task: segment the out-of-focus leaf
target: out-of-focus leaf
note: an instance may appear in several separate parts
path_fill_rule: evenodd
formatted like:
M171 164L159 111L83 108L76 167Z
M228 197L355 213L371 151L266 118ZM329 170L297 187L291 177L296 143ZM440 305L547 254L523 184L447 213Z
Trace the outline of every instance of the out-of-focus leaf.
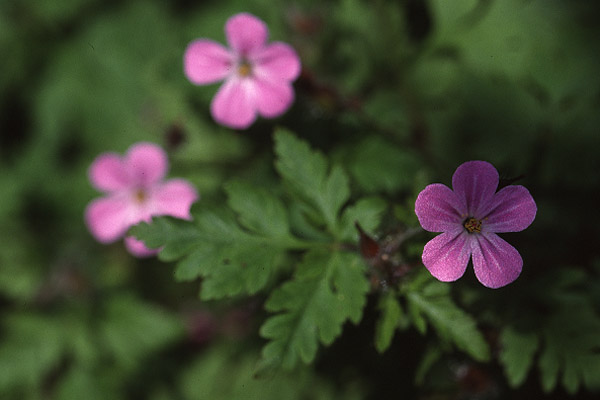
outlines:
M539 346L539 341L538 336L534 333L523 333L518 331L511 327L508 327L503 330L500 338L502 349L500 355L500 360L503 365L510 385L514 387L520 386L525 380L534 360L534 356Z
M395 292L389 291L382 296L379 302L379 307L381 314L376 326L375 337L375 347L378 352L383 353L388 349L392 342L395 332L399 328L404 317L402 308L396 297Z

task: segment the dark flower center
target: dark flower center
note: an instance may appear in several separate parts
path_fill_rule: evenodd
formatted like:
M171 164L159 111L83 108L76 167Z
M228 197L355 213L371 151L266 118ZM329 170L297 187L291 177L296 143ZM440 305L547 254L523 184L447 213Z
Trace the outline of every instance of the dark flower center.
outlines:
M464 221L463 225L467 232L472 233L480 233L481 231L482 221L477 219L473 217L469 217Z
M245 60L244 60L239 63L238 68L238 73L241 77L245 77L249 76L252 72L252 67L250 63Z

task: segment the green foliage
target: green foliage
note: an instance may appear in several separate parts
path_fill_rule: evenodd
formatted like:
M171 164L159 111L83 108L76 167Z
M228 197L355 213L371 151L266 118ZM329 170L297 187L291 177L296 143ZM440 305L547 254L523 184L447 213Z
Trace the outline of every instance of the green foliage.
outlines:
M524 333L517 331L512 327L508 327L503 330L500 338L502 349L500 356L500 360L504 365L508 381L511 386L516 387L520 385L525 381L527 374L533 363L535 354L539 346L539 341L537 336L532 333Z
M294 194L306 200L324 220L328 231L335 236L339 235L339 227L337 221L339 211L349 197L349 185L347 177L340 167L334 166L328 172L327 161L323 155L310 149L308 144L298 139L288 131L278 130L275 135L275 151L278 157L275 165L285 184L293 190Z
M426 332L428 322L433 326L443 343L448 344L452 343L478 361L487 361L490 357L490 349L482 334L477 328L477 323L471 316L457 306L450 297L449 285L438 281L427 282L417 278L412 284L407 286L404 291L408 304L408 311L411 316L414 325L422 334Z
M394 292L391 291L381 296L379 303L379 307L381 315L376 326L375 337L375 347L378 352L383 353L389 348L397 328L406 320L401 306L396 297Z
M300 359L309 364L315 357L319 342L329 346L341 332L342 326L348 319L356 324L360 321L369 286L364 274L364 265L356 255L334 252L313 251L306 254L302 262L297 267L294 279L285 283L273 292L265 306L270 311L280 313L268 319L261 328L261 335L272 341L264 348L261 369L272 368L280 365L287 370L293 368Z
M352 384L345 388L336 390L329 384L315 375L305 368L297 370L292 373L280 373L268 378L255 378L254 371L257 357L253 353L239 354L231 350L235 347L231 345L225 346L216 346L209 352L199 357L197 361L187 369L181 378L181 385L183 393L182 400L208 399L212 400L251 399L277 400L281 399L298 400L307 399L328 400L343 399L357 400L363 398L360 388L356 384ZM227 371L226 376L221 372Z

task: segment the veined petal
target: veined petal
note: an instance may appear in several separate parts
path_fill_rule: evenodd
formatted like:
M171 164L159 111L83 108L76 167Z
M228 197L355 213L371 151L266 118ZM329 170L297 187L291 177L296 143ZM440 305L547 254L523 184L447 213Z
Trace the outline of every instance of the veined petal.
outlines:
M485 234L474 235L478 243L473 245L473 262L475 274L478 280L485 286L491 288L498 288L506 285L514 281L520 274L522 269L523 261L518 251L511 245L494 233L483 233Z
M294 92L291 84L286 82L282 83L278 83L266 80L262 80L257 78L253 80L254 87L255 105L260 115L268 118L272 118L280 115L283 113L290 107L294 100Z
M422 256L422 261L425 266L434 277L441 281L447 282L454 281L461 277L465 272L471 253L471 244L472 240L468 234L462 231L455 231L442 233L431 240L425 245Z
M222 80L230 74L233 66L233 58L229 51L219 43L206 39L199 39L189 44L184 55L184 71L187 78L193 83L199 85L214 83Z
M164 178L168 168L168 162L166 154L162 148L157 145L150 143L139 143L132 146L127 153L125 161L131 180L137 185L147 187Z
M496 191L498 185L499 177L497 170L490 163L483 161L470 161L464 163L457 168L452 178L452 183L453 189L459 198L466 206L469 215L481 220L481 209L487 205Z
M228 19L225 26L225 32L227 40L231 48L235 50L240 56L244 57L259 48L263 47L268 37L268 29L265 23L255 16L248 13L239 13Z
M537 207L535 202L528 190L524 187L519 185L505 187L495 194L485 211L486 214L484 218L483 228L487 232L517 232L525 229L532 223L536 215Z
M156 210L156 215L166 215L183 219L191 219L190 210L191 206L199 197L197 192L191 184L182 179L172 179L156 188L153 194L154 209Z
M221 87L213 99L211 105L211 113L214 119L220 124L237 129L244 129L250 126L256 118L256 107L254 103L254 85L252 79L240 79L236 77L230 77Z
M97 199L91 202L86 209L85 214L86 223L93 236L99 241L103 243L110 243L122 237L132 224L132 206L127 197L119 194L114 196L106 197Z
M128 175L124 164L120 156L115 153L104 153L96 158L90 167L89 172L89 177L93 186L102 191L113 191L123 189L129 187L130 184Z
M446 186L442 184L432 184L427 186L424 190L420 192L415 203L415 212L421 225L425 230L433 232L439 232L452 231L460 228L463 220L467 217L465 205L461 202L456 194Z
M143 241L139 240L132 236L127 236L124 241L127 249L131 254L135 256L140 258L149 257L156 255L161 249L151 249L145 246Z
M295 80L299 76L301 69L300 59L294 49L286 43L278 42L273 42L253 54L250 58L253 65L253 72L255 76L273 81L278 80L282 80L286 82Z

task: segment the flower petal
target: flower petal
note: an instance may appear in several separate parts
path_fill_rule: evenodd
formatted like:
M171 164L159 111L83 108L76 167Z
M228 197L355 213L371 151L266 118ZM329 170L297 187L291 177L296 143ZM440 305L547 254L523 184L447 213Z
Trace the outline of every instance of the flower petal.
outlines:
M228 19L225 26L225 32L227 40L231 48L235 50L240 56L244 57L256 49L263 47L268 37L268 29L265 23L255 16L248 13L239 13Z
M134 184L147 187L164 178L168 168L168 163L166 154L162 148L157 145L150 143L139 143L131 146L126 156L126 166L130 176Z
M482 220L481 209L486 206L494 194L497 188L499 180L499 176L497 170L490 163L483 161L470 161L464 163L457 168L452 178L452 183L453 189L461 201L466 204L468 215Z
M432 184L427 186L424 190L420 192L415 203L415 212L422 227L426 230L432 232L439 232L452 231L461 228L462 221L466 216L466 207L461 202L456 194L446 186L442 184Z
M157 188L153 194L153 199L154 207L156 211L156 215L166 215L183 219L191 219L190 210L191 206L199 197L194 187L189 183L182 179L173 179L168 181L164 184Z
M286 43L278 42L273 42L253 54L250 60L253 65L253 71L254 75L260 78L264 78L270 80L281 80L286 82L295 80L299 76L301 69L300 59L294 49Z
M93 186L102 191L113 191L127 188L130 184L128 175L124 164L120 156L115 153L104 153L96 158L90 167L89 172L89 177Z
M240 79L236 77L230 77L221 87L213 99L211 105L211 113L216 122L229 127L237 129L244 129L250 126L256 118L256 108L253 102L254 97L253 93L254 87L253 81L249 79Z
M211 40L203 39L199 39L189 44L184 55L184 71L187 78L194 84L200 85L213 83L222 80L229 75L232 69L233 61L233 57L225 47L218 43Z
M474 269L477 279L485 286L491 288L498 288L506 285L514 281L520 274L522 269L523 261L518 251L511 245L494 233L484 233L486 234L474 235L477 239L479 245L473 245L473 261Z
M123 236L132 223L132 207L126 196L119 195L96 199L89 204L85 212L85 217L86 223L91 233L99 242L108 243L115 241Z
M535 202L528 190L524 187L519 185L505 187L495 194L487 208L489 210L484 219L483 230L490 232L517 232L525 229L532 223L536 215L537 207Z
M255 104L259 114L267 118L273 118L278 116L285 112L290 107L294 100L294 92L292 86L287 83L276 83L265 80L255 79L254 82L254 88Z
M468 234L462 231L442 233L431 240L425 245L422 256L422 261L425 266L434 277L441 281L447 282L454 281L461 277L465 272L471 253L471 244L472 240Z
M143 241L139 240L132 236L127 236L124 241L126 247L129 252L133 255L140 258L146 257L150 257L156 255L161 249L151 249L146 246Z

